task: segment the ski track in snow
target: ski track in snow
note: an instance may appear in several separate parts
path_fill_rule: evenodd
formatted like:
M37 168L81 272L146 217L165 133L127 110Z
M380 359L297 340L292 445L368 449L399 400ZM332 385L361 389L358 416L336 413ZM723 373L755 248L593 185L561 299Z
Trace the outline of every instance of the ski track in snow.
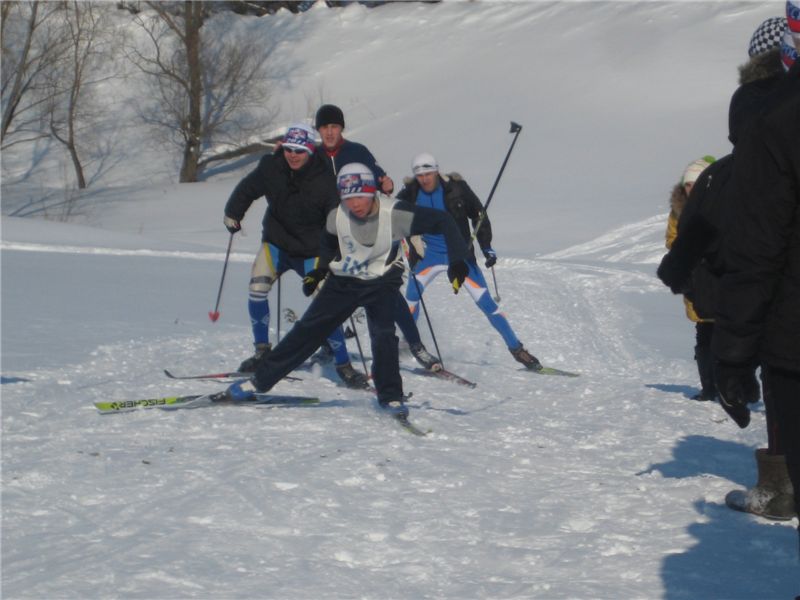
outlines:
M581 378L543 377L522 370L466 294L454 298L440 280L425 294L447 367L479 383L476 390L403 372L414 422L433 431L427 438L410 437L377 412L369 394L345 390L330 380L331 368L297 371L304 381L279 383L275 391L319 395L320 405L301 407L218 407L166 412L157 410L100 416L91 402L219 390L220 383L173 381L160 375L164 366L187 372L227 369L239 362L247 327L208 335L142 339L97 348L85 363L20 375L32 380L3 386L3 540L4 592L8 598L101 597L205 598L440 597L684 597L710 595L718 588L717 572L701 561L685 560L694 528L714 526L728 534L748 520L721 525L722 497L732 487L729 473L716 474L698 459L680 464L681 444L706 442L711 462L743 454L729 440L737 434L717 406L693 403L657 387L695 379L692 361L667 361L629 334L639 316L623 299L629 294L664 293L652 273L622 265L585 263L576 255L561 259L499 261L502 307L526 347L548 365L582 372ZM770 543L754 520L759 535L742 533L742 557L725 557L727 568L747 575L737 587L743 596L791 590L785 574L796 568L789 527L774 527L774 546L787 549L762 556L754 547ZM754 446L759 438L757 425L746 432ZM651 461L640 460L645 446Z

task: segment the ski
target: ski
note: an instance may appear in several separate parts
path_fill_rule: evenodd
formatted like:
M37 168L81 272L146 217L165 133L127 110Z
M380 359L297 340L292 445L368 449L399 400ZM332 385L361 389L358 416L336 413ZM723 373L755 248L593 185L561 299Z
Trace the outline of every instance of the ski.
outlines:
M423 430L415 425L409 420L408 415L402 414L391 414L392 418L406 431L416 436L423 437L432 431L431 429Z
M550 367L543 366L539 369L525 369L527 370L540 375L549 375L571 377L578 377L581 375L578 373L572 372Z
M101 414L110 414L145 409L158 408L164 410L169 410L219 405L306 405L319 403L319 397L275 394L256 394L254 400L246 401L236 401L229 399L225 392L219 392L213 394L176 396L145 399L95 402L94 405Z
M422 368L416 368L411 371L416 374L427 376L435 377L474 389L478 384L445 369L433 371Z
M408 417L408 409L405 405L388 407L378 404L378 410L390 417L402 427L407 432L422 438L432 431L431 429L425 430L418 427L411 422ZM404 396L405 400L409 400L414 393L409 393Z
M235 371L231 372L214 373L193 375L176 375L167 369L162 370L168 378L179 380L203 380L208 379L215 380L234 379L249 378L253 376L253 373ZM301 378L287 375L284 379L290 381L301 381Z

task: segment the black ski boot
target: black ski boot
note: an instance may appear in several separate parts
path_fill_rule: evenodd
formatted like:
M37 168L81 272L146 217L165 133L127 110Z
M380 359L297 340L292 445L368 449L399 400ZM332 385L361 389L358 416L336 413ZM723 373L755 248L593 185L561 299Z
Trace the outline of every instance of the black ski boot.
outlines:
M427 370L435 372L442 369L441 361L436 357L429 353L422 343L412 344L408 347L410 351L419 364Z
M527 369L535 371L541 370L542 366L539 360L525 349L523 345L520 345L519 348L510 351L515 360L523 364Z
M239 367L237 372L244 373L254 373L259 362L271 349L271 344L267 343L257 343L255 346L255 354L242 362Z
M350 362L339 365L336 366L336 371L339 376L347 387L353 389L370 389L370 384L368 378L362 373L354 369L354 368Z

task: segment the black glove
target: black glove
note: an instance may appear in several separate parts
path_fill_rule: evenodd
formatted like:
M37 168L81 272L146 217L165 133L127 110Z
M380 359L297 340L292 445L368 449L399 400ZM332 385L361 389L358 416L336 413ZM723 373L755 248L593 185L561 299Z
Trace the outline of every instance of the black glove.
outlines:
M662 259L657 271L657 276L663 283L669 287L673 294L684 294L690 291L691 285L691 271L687 269L685 264L676 259L674 254L668 252Z
M225 226L230 233L233 234L241 230L241 226L240 221L229 216L225 215L223 221Z
M747 403L757 402L760 396L760 388L755 375L755 366L751 364L729 363L718 361L714 367L714 377L720 397L720 404L726 412L736 423L741 428L746 428L750 421L750 411Z
M318 268L307 273L303 279L302 290L305 296L311 296L317 288L320 283L325 279L329 271L327 268Z
M448 267L447 274L448 278L452 285L454 290L454 293L457 294L467 275L469 270L465 261L457 261L452 263Z
M491 247L482 249L482 251L486 259L485 264L486 268L491 268L496 264L497 260L497 254Z

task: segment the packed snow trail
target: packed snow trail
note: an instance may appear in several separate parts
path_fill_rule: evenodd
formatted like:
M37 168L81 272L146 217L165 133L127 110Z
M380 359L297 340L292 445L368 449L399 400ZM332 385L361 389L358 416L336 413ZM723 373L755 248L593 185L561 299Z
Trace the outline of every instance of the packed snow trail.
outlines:
M183 315L197 312L197 324L154 335L142 315L164 317L143 309L137 257L113 257L125 277L116 284L115 297L129 320L118 323L130 336L55 367L12 373L32 380L3 386L3 590L8 597L103 596L111 589L119 597L688 597L772 597L794 593L796 531L730 512L722 503L727 490L753 482L752 450L763 437L763 414L756 413L750 429L739 432L716 405L692 403L685 397L696 377L691 359L691 327L684 324L681 305L641 266L569 263L558 260L501 260L497 268L505 313L527 347L546 363L581 372L581 378L539 377L518 366L472 301L435 284L425 296L447 365L479 383L475 390L403 371L414 422L433 431L425 438L410 436L384 421L369 394L341 388L323 368L303 373L303 381L280 383L275 392L319 396L320 405L290 408L223 407L170 412L144 411L108 417L94 411L94 400L216 391L219 383L169 380L161 373L165 365L189 365L200 370L223 370L240 361L250 341L245 317L224 327L202 325L207 301L176 289ZM640 298L662 295L674 308L686 359L666 358L637 333L653 317ZM187 275L181 260L162 260L147 277L199 277L218 272L218 263L197 261L206 268ZM49 261L77 284L95 273L70 269L70 254L48 254ZM37 331L46 316L35 312L27 325ZM34 253L12 252L10 258L23 262ZM187 290L202 288L201 280L183 282ZM403 354L403 366L414 368L413 358ZM737 553L720 552L722 546L744 549ZM370 354L364 326L360 336Z

